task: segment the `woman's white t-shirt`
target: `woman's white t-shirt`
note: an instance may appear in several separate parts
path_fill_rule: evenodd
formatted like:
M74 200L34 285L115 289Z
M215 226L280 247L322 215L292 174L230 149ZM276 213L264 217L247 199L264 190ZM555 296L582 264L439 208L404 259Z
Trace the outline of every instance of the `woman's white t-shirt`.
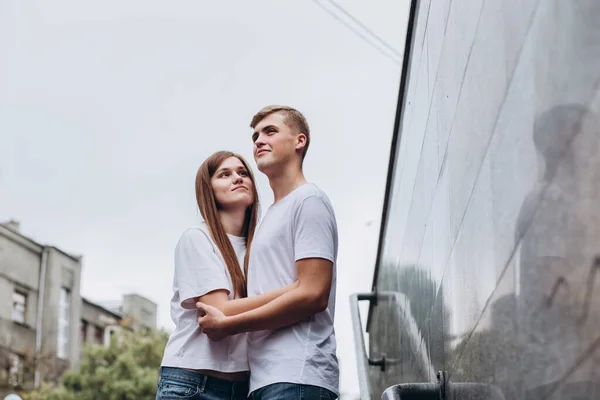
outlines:
M176 326L174 331L170 336L163 355L162 366L192 369L206 369L224 372L248 371L247 344L246 333L227 337L219 341L213 341L201 332L198 321L199 312L196 308L194 298L218 289L229 290L229 299L233 299L233 287L225 262L218 248L210 236L207 225L203 223L202 225L186 230L182 235L176 247L174 260L175 266L173 285L174 294L171 300L171 317ZM228 235L242 268L246 249L245 238Z

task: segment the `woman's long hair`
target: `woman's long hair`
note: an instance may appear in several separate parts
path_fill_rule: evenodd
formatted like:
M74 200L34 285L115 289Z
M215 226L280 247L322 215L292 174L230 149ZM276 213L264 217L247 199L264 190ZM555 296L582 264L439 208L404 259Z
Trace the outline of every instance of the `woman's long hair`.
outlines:
M240 155L226 151L220 151L213 154L202 163L196 175L196 199L201 214L209 228L210 233L225 261L231 279L235 297L247 297L247 280L250 249L258 218L259 206L259 200L253 173L245 159ZM218 211L218 206L212 185L211 179L222 163L230 157L237 157L245 167L252 182L252 190L254 201L246 210L242 234L246 239L246 252L244 262L244 273L241 269L236 254L223 226Z

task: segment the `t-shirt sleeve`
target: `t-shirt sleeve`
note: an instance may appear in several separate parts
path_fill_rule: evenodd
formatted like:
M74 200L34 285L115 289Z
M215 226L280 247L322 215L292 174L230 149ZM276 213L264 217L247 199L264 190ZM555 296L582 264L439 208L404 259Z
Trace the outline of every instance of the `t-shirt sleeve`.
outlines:
M209 239L204 232L196 229L189 229L181 237L175 251L175 279L178 288L182 308L195 309L195 297L202 296L214 290L223 289L229 291L229 280L222 260L217 256Z
M294 253L295 261L307 258L322 258L330 261L335 262L337 242L337 228L334 213L329 203L317 196L312 196L303 200L296 212L294 218Z

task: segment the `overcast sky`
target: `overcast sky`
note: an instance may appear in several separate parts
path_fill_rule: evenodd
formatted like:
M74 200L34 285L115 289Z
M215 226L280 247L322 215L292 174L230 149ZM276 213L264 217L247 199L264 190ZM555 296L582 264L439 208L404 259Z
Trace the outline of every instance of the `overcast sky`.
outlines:
M82 295L94 301L115 300L125 293L140 293L159 304L159 325L172 330L169 313L174 247L183 230L199 221L194 191L194 177L199 164L212 152L223 149L237 151L252 161L249 120L264 104L289 104L303 112L311 125L311 146L305 162L305 176L328 193L336 210L340 238L336 320L342 391L358 393L348 297L353 292L370 290L401 66L386 57L312 1L95 1L0 1L0 220L21 220L22 232L38 241L83 256ZM397 50L402 51L408 2L385 0L340 0L339 4ZM273 199L265 176L256 174L264 211Z

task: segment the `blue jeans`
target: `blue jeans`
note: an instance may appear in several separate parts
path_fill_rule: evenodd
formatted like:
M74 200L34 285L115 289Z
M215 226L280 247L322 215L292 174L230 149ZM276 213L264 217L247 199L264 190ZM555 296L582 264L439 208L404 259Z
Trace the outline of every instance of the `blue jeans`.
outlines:
M205 375L192 371L180 368L164 367L160 367L158 390L155 400L246 400L248 392L248 381L238 382L225 380Z
M289 383L276 383L263 387L252 392L251 396L251 400L334 400L338 398L334 393L324 388L315 386Z

